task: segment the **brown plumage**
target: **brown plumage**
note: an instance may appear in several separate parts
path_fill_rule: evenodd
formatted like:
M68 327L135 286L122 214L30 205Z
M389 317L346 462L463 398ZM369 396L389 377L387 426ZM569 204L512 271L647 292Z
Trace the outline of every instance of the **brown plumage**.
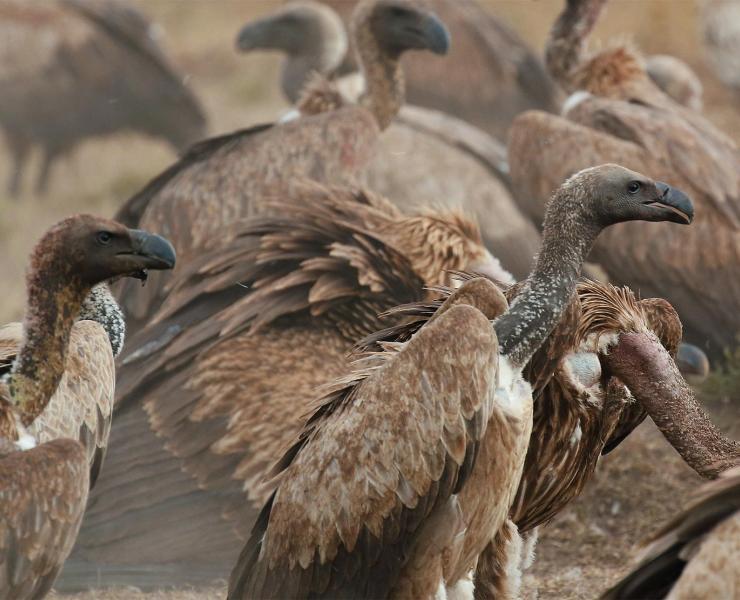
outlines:
M403 88L399 60L403 52L413 48L444 52L447 42L446 31L436 16L420 7L412 0L364 0L357 8L354 23L358 52L369 86L361 105L345 107L304 119L248 129L205 141L191 148L182 159L152 181L119 210L118 217L125 224L149 227L166 232L176 247L181 269L203 250L221 247L234 237L233 223L241 217L259 214L264 211L264 199L275 184L297 177L307 177L323 183L351 183L373 154L379 133L395 115L403 102ZM167 279L153 277L144 295L130 288L120 290L120 297L132 331L136 331L158 307L167 292Z
M130 231L113 221L82 215L66 219L50 229L33 249L27 280L28 300L24 325L13 324L0 328L0 563L0 595L11 600L43 597L50 589L76 538L90 487L99 474L110 428L115 378L112 342L104 323L78 319L85 300L98 282L120 276L140 276L144 269L172 268L175 256L167 240L138 231Z
M409 205L412 200L437 207L453 207L475 216L479 223L487 247L516 278L523 278L530 271L534 255L539 245L539 234L531 222L521 214L508 189L508 168L505 148L495 139L476 127L445 113L406 105L379 139L377 151L362 172L362 179L370 188L387 197L407 212L417 210L419 206ZM325 112L346 104L361 92L362 78L351 75L333 84L328 80L344 58L340 50L347 47L347 37L341 20L329 7L319 2L301 2L287 5L272 15L244 25L237 37L237 46L243 52L264 49L279 50L287 55L283 65L282 90L287 99L296 103L301 116ZM346 93L347 83L358 83L357 90Z
M253 218L240 225L236 239L223 249L205 255L184 270L166 301L147 327L129 339L118 370L118 401L109 455L76 549L58 585L64 589L81 589L99 582L154 587L171 584L202 583L227 576L246 534L271 490L262 480L265 472L298 432L315 388L346 372L355 340L389 323L376 315L397 304L425 298L424 286L450 283L448 270L486 270L491 260L474 225L460 215L429 212L405 216L389 202L367 191L325 187L305 180L267 198L275 216Z
M126 130L132 130L166 140L179 151L205 134L205 117L198 101L182 82L183 77L164 54L152 34L152 25L135 7L121 0L65 0L30 4L21 0L4 0L0 6L0 121L13 160L9 188L11 194L19 193L24 165L33 146L41 146L43 159L35 190L42 193L47 187L51 168L55 161L85 139Z
M717 480L704 485L693 502L652 537L641 555L639 564L616 585L602 596L602 600L625 600L635 598L649 598L660 599L668 597L677 600L710 600L722 598L736 598L740 587L740 491L740 466L723 472Z
M611 46L596 54L584 56L583 44L605 0L570 0L552 31L548 49L549 67L564 87L574 93L566 104L563 117L534 112L523 114L514 123L509 141L509 160L513 184L520 204L532 218L540 221L546 197L562 178L586 166L608 160L640 169L688 191L700 209L695 224L682 236L665 226L647 229L641 224L629 230L618 228L606 232L595 247L593 256L614 282L626 284L643 294L666 297L681 315L688 339L702 345L708 340L713 352L733 343L740 326L740 275L736 272L740 263L740 162L736 146L700 115L671 101L647 77L640 54L628 46Z
M409 340L392 342L373 337L380 350L367 356L357 369L330 388L277 468L277 487L257 521L231 575L228 598L333 597L361 598L396 597L428 598L472 592L470 576L485 549L505 527L522 470L532 422L532 387L522 379L522 369L555 328L569 305L583 261L600 229L616 222L637 219L674 219L665 211L644 211L654 197L672 197L673 206L691 212L684 198L673 190L662 196L661 185L615 165L605 165L576 174L559 188L548 206L543 243L535 268L509 309L500 291L485 279L473 278L452 294ZM516 596L517 557L511 556L512 569L497 574L500 581L490 585ZM636 177L645 185L628 196Z
M539 57L510 27L490 13L478 0L430 0L428 3L449 27L453 41L449 56L442 59L424 60L420 57L409 56L405 61L408 100L411 104L444 112L462 119L500 139L505 139L509 127L516 114L531 108L556 112L559 102L557 89L548 76ZM335 9L346 19L354 3L346 0L321 0Z

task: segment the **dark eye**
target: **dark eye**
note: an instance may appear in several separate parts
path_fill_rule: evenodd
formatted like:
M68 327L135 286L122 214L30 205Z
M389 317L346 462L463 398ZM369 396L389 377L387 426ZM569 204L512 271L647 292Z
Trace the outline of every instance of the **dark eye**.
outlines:
M412 13L410 11L404 8L400 7L392 7L391 14L393 18L403 18L408 16Z
M102 231L97 233L96 239L97 243L104 246L109 244L114 236L110 232L106 231Z
M628 184L627 189L630 194L634 194L638 192L641 188L641 183L638 181L632 181Z

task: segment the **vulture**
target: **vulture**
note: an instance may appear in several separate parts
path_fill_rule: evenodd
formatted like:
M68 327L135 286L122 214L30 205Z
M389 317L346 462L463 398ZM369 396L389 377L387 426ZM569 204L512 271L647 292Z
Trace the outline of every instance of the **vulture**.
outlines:
M32 252L27 279L28 297L24 324L13 323L0 328L0 542L0 597L12 600L44 597L49 590L75 542L91 485L99 475L109 433L115 382L113 347L119 349L123 339L122 317L106 287L92 287L113 277L130 276L144 279L147 269L172 268L175 258L171 244L158 236L126 228L112 221L80 214L58 223L43 236Z
M488 11L479 0L428 0L428 3L449 27L454 44L445 60L422 60L418 57L409 57L406 63L407 81L407 99L411 104L440 111L462 119L499 139L505 139L510 125L515 116L524 110L533 109L555 112L559 106L559 92L547 73L540 58L515 31ZM355 3L347 0L321 0L326 4L334 8L346 19Z
M734 0L703 0L701 9L703 41L709 62L715 74L726 86L737 91L740 90L740 4Z
M591 165L610 160L631 168L638 168L687 191L698 205L697 221L682 237L664 225L648 229L641 223L632 228L616 227L606 232L595 246L592 259L600 264L613 282L628 285L644 296L666 297L680 314L688 340L706 347L715 354L735 343L740 324L740 156L735 144L697 113L673 102L649 80L640 54L628 45L612 45L590 56L584 52L585 40L606 0L569 0L551 32L547 49L547 63L552 75L572 94L565 103L562 117L532 110L519 116L511 127L508 150L511 177L519 205L536 221L541 220L546 197L565 176Z
M106 468L94 491L76 547L56 587L75 591L101 584L159 588L168 585L202 584L226 577L268 493L261 478L302 425L303 399L311 397L315 388L346 371L355 341L393 321L376 315L397 305L425 299L424 287L450 284L450 271L474 271L498 279L508 276L482 245L476 226L460 215L427 211L404 216L392 203L370 192L303 181L269 197L270 213L241 222L237 237L223 248L205 254L183 271L165 302L143 330L130 336L119 362L116 411Z
M657 54L649 56L646 60L646 71L652 81L656 85L675 102L700 113L703 108L703 86L698 76L685 62L673 56Z
M702 486L695 501L654 535L643 551L639 565L617 584L602 596L602 600L625 600L635 598L690 600L736 599L740 585L740 467L734 467L721 474L718 479Z
M117 219L129 226L148 227L166 233L176 248L179 268L183 268L202 251L221 247L234 237L233 224L238 218L259 214L272 186L294 178L307 177L323 183L353 184L360 170L373 155L379 133L388 126L404 101L403 80L399 59L404 52L415 49L444 54L449 46L449 36L442 22L415 0L363 0L354 11L353 28L359 62L368 85L359 105L345 107L285 123L258 126L203 141L190 148L183 158L159 175L126 202L117 214ZM158 307L167 292L167 280L153 276L145 294L135 293L125 282L118 292L131 332L136 331Z
M0 123L12 160L8 189L13 196L20 193L24 166L32 149L37 146L41 149L42 160L35 191L42 194L47 188L51 169L55 161L86 139L123 131L133 131L166 141L179 151L204 136L207 121L200 103L183 82L183 76L163 52L155 38L153 26L139 10L124 0L60 0L30 3L23 0L3 0L0 9Z
M458 207L478 220L486 246L516 278L523 278L530 270L534 255L539 245L539 233L532 223L520 212L509 191L505 148L493 137L465 122L438 111L405 105L378 141L378 150L363 170L361 178L365 185L392 200L404 210L415 210L419 206L409 206L409 199L425 198L436 206ZM275 49L285 53L281 82L283 94L293 105L301 101L301 91L313 74L329 78L340 66L348 45L344 24L335 12L325 4L306 1L287 5L275 13L244 25L237 37L236 47L244 53L258 49ZM342 92L357 79L350 75L335 83ZM350 90L346 95L350 101L360 90Z
M228 598L340 597L353 598L406 597L420 598L473 597L472 572L489 543L507 544L496 536L507 526L508 516L521 477L532 426L532 386L522 377L522 369L558 324L575 291L582 264L601 229L628 220L669 221L688 224L693 216L691 202L682 192L617 165L608 164L584 170L567 180L553 195L546 214L542 248L532 272L509 307L501 291L489 281L475 277L449 296L432 317L405 342L380 342L381 349L359 358L349 371L324 388L303 428L275 468L275 489L260 514L232 572ZM513 587L519 560L513 544L508 544L498 589Z

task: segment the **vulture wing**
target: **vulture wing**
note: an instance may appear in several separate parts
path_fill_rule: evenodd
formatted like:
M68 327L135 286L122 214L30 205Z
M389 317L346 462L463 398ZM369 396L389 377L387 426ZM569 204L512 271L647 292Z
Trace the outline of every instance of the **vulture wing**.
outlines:
M423 533L425 522L465 485L495 402L498 356L498 344L488 318L471 306L458 304L426 325L401 349L370 356L355 373L324 400L280 464L279 487L262 512L231 576L229 598L291 598L320 596L386 597L395 583L413 545Z
M4 598L43 598L51 588L75 541L85 508L89 488L88 475L89 471L85 449L78 442L71 440L55 440L26 451L12 451L0 456L0 595Z
M56 391L44 411L27 430L41 443L63 438L78 440L86 450L90 471L90 480L93 485L99 474L106 451L111 424L115 385L115 366L109 339L101 324L91 321L78 321L72 329L65 372ZM23 330L21 323L13 323L0 328L0 363L7 359L11 364L22 342Z

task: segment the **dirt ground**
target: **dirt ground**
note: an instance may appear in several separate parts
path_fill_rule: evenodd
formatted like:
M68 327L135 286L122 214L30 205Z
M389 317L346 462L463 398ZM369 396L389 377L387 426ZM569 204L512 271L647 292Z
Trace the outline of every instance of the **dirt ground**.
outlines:
M628 568L637 543L684 504L699 480L680 460L651 423L646 422L621 446L606 458L584 494L542 531L532 575L541 599L592 599ZM56 166L48 196L40 199L27 192L18 202L4 196L8 162L4 147L0 149L0 277L8 283L0 299L0 323L21 317L24 292L22 276L28 251L43 230L65 215L83 211L111 216L119 204L175 158L164 145L132 134L87 142ZM163 27L166 45L177 63L182 66L208 111L212 135L275 118L285 107L277 88L279 59L273 55L238 56L233 50L234 35L244 21L274 9L279 2L272 0L139 0L138 4ZM704 83L706 112L724 130L740 138L740 118L736 101L712 76L703 59L698 36L696 3L688 0L613 0L594 37L604 39L617 35L633 38L646 53L671 53L685 59L698 72ZM536 49L541 49L547 30L562 4L561 0L488 0L492 10L510 22ZM206 600L224 597L224 585L204 590L187 590L144 593L132 588L51 597L81 600ZM716 422L733 437L740 437L740 412L737 401L714 401L709 407ZM28 190L38 164L33 163L25 183Z

